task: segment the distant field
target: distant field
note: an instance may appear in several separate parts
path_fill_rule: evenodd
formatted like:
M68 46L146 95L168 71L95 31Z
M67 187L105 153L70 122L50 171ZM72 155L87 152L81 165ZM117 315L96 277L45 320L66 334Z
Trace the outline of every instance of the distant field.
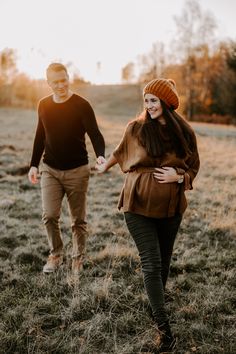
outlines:
M88 257L79 281L71 279L69 254L71 245L70 221L65 202L63 206L62 227L66 250L65 262L59 273L46 276L40 272L48 254L47 240L41 220L41 203L39 186L31 186L26 178L37 117L34 111L0 108L0 318L0 353L65 354L144 354L144 347L150 347L145 353L154 353L155 341L155 330L148 311L148 302L144 291L140 264L134 244L126 229L122 213L117 210L117 201L124 177L117 166L101 177L92 171L88 199L88 221L90 234L87 245ZM236 188L236 128L196 123L192 125L197 133L201 162L201 168L192 191L187 193L189 204L176 243L168 287L169 299L167 307L171 314L172 327L177 337L177 347L173 353L184 354L196 353L207 354L236 354L235 331L235 284ZM142 109L129 97L115 95L111 103L109 96L100 102L95 90L89 98L95 107L99 123L107 144L107 155L111 152L121 137L126 123ZM91 167L96 159L88 142Z

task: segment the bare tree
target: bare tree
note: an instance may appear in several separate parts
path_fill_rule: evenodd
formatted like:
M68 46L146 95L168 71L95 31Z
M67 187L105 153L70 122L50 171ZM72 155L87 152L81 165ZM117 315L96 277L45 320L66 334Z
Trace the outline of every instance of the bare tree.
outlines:
M0 84L7 84L11 83L17 71L16 66L16 55L15 50L8 48L6 48L0 52Z
M11 105L12 101L12 84L16 75L17 71L16 62L16 55L15 50L8 48L6 48L0 52L0 105L5 105L3 104Z
M190 120L192 119L196 109L199 92L198 88L203 87L208 85L207 75L210 63L209 58L209 49L214 41L214 34L216 27L216 23L214 18L210 12L203 12L200 6L198 0L186 0L186 2L182 14L178 17L174 17L177 27L178 36L174 45L180 61L184 63L183 70L183 84L185 87L185 91L186 103L185 112ZM196 64L200 61L198 59L200 55L204 55L204 64L200 67ZM201 71L201 75L199 75L199 70ZM200 78L202 82L199 82Z
M163 74L165 67L166 63L166 59L165 48L164 43L160 42L157 42L153 43L152 48L148 54L143 55L139 56L139 65L140 69L139 82L143 82L151 80L155 78L163 76Z
M134 79L134 74L135 64L132 62L130 62L122 68L122 74L121 72L122 80L125 83L131 83Z

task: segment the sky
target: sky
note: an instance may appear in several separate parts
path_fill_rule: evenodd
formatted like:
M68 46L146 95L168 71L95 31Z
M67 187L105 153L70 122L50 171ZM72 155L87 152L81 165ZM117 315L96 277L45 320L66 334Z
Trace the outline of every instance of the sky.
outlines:
M85 79L93 83L121 83L121 69L128 63L136 60L139 55L146 54L151 50L153 43L158 41L168 44L176 38L176 25L173 16L179 16L184 8L185 0L51 0L0 0L0 52L5 48L12 48L16 50L18 69L33 78L45 78L45 69L51 61L59 61L65 64L71 63L69 70L70 74L76 72ZM236 24L235 20L236 6L236 0L199 0L202 10L211 12L218 24L217 35L219 39L230 38L236 41Z

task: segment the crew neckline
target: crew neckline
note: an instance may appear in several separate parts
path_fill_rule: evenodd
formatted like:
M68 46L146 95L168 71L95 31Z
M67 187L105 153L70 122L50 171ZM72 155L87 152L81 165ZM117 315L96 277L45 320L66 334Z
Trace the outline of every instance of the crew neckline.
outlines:
M70 97L68 97L65 101L61 102L55 102L53 95L52 94L52 99L53 103L58 105L67 103L72 97L73 95L74 97L74 93L72 93Z

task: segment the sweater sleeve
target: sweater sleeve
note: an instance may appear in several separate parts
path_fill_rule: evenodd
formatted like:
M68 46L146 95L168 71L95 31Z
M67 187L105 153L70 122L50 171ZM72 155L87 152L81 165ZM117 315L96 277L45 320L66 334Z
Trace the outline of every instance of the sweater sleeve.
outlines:
M84 122L85 131L86 131L92 143L96 156L105 156L105 142L103 136L100 131L98 127L95 115L93 110L89 103L87 102L85 109L85 113L83 122Z
M33 150L30 165L30 167L35 166L33 167L38 167L39 163L43 153L45 146L45 133L41 118L42 111L41 110L40 104L39 103L38 114L38 123L35 136L33 146Z
M135 146L133 149L132 143L135 139L130 138L132 127L131 123L129 123L126 128L123 134L123 136L121 140L113 152L113 154L115 157L121 169L124 173L128 172L130 170L130 166L132 166L132 161L134 156L134 152Z

